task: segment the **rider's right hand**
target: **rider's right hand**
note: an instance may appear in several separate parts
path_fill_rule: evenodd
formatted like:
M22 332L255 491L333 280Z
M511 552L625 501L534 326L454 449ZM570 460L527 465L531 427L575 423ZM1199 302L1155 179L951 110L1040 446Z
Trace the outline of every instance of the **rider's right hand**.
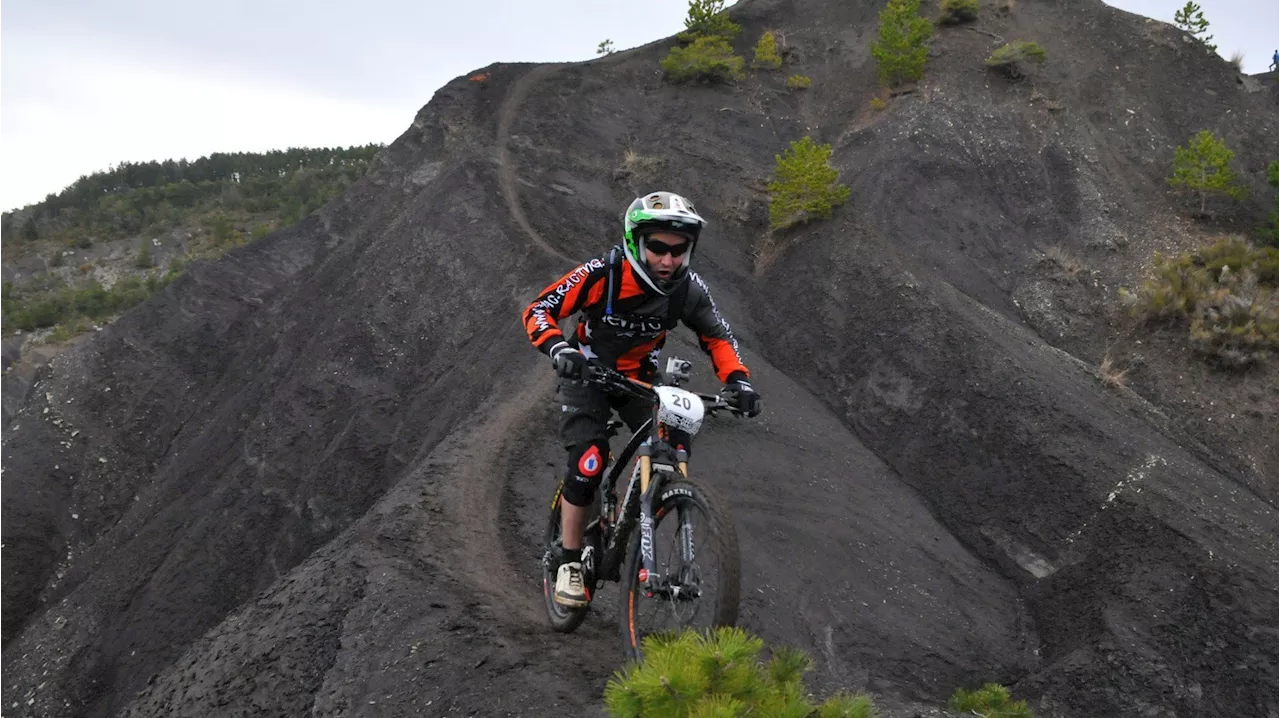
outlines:
M552 357L556 372L559 377L567 379L582 379L583 371L588 359L578 350L568 346L564 346L556 351Z
M759 394L755 391L745 376L733 375L726 384L722 392L729 404L749 417L754 417L761 413L763 406L763 402Z

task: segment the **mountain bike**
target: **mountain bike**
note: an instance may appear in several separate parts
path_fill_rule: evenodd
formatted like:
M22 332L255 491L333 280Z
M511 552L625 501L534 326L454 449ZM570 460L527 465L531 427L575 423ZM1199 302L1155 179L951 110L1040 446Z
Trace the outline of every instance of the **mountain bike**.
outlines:
M551 625L556 631L573 632L585 618L595 595L606 580L620 583L620 626L624 652L629 659L640 661L643 637L660 632L733 625L738 618L740 569L736 532L730 519L707 488L690 480L688 451L668 443L674 430L696 435L705 417L724 410L741 415L724 397L686 391L678 386L690 376L691 363L672 356L667 362L664 383L655 385L631 379L609 368L588 365L583 380L615 393L627 394L653 402L653 415L634 433L601 482L595 514L585 526L582 555L583 575L589 605L572 609L554 602L554 585L562 557L560 500L563 488L563 478L554 493L545 533L546 548L542 559L544 599ZM620 503L615 489L619 478L629 462L632 469ZM611 439L625 424L613 419L606 426Z

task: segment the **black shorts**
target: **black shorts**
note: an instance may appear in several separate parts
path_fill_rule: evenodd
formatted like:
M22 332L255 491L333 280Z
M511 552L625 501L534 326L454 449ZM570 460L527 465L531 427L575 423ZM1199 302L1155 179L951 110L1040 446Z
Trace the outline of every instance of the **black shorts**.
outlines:
M560 438L566 449L590 442L607 440L606 425L614 410L634 433L652 414L653 404L647 400L630 396L611 396L598 386L572 381L560 381L558 389L558 398L561 404Z

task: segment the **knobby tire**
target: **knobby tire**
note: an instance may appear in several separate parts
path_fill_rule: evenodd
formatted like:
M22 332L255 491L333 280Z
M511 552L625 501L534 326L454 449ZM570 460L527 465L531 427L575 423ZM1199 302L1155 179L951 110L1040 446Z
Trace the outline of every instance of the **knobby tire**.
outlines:
M735 529L728 515L721 510L722 503L706 488L684 481L676 481L664 486L654 506L655 561L661 572L664 561L671 560L661 552L670 552L673 547L658 539L660 526L665 522L678 522L681 508L688 508L692 514L701 516L698 521L706 523L707 535L694 545L694 563L703 564L700 558L708 552L714 552L717 589L713 600L704 596L694 600L711 604L697 607L703 621L710 619L708 626L692 626L698 628L735 625L738 616L740 587L740 559ZM630 538L620 584L620 624L624 653L629 660L638 661L642 658L641 647L647 631L639 615L650 608L659 612L676 603L647 597L637 574L643 566L640 548L640 531L638 526ZM675 625L662 630L677 630L691 626Z

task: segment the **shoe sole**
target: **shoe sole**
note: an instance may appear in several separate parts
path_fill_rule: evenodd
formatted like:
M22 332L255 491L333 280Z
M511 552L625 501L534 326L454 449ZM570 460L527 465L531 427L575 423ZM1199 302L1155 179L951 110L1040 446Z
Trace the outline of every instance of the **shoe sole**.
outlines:
M588 606L590 601L566 596L557 592L553 597L554 601L558 604L570 608L579 608Z

